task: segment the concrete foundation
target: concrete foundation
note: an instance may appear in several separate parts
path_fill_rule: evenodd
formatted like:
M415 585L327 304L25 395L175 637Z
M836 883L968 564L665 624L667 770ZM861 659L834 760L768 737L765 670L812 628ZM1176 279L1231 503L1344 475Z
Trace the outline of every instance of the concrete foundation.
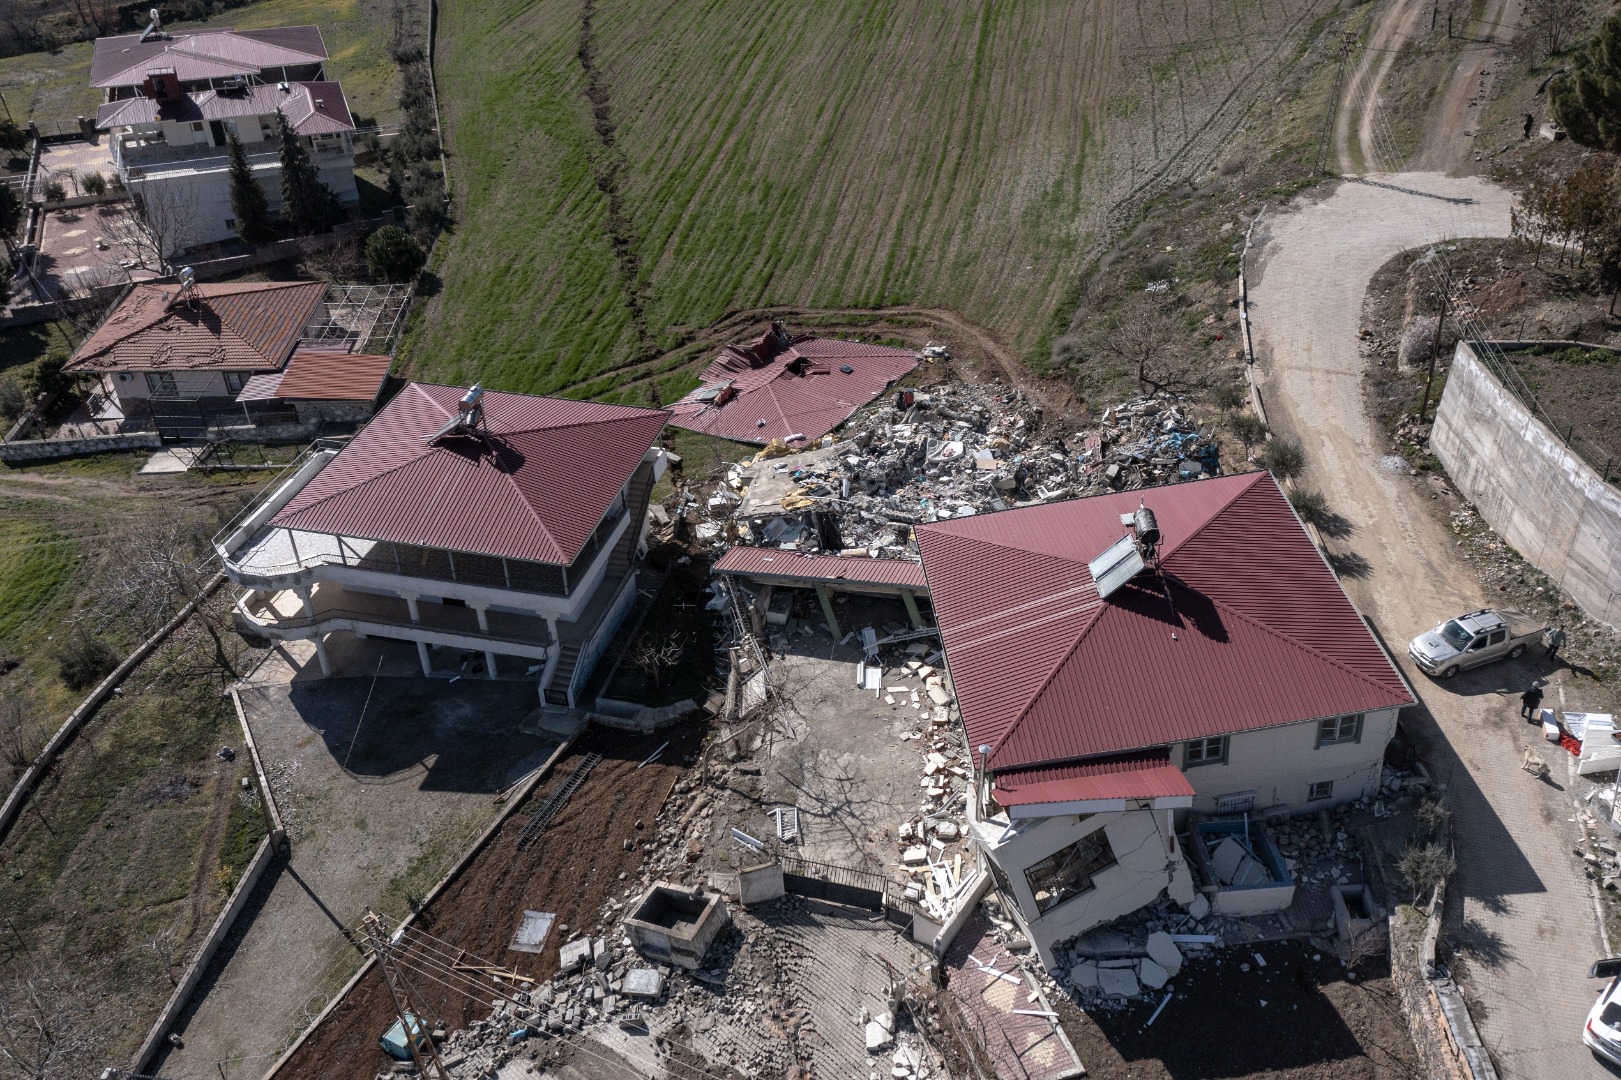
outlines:
M701 887L689 889L672 883L661 882L653 884L624 925L625 931L638 951L651 959L692 970L700 968L711 944L732 921L722 898L718 893L706 893Z

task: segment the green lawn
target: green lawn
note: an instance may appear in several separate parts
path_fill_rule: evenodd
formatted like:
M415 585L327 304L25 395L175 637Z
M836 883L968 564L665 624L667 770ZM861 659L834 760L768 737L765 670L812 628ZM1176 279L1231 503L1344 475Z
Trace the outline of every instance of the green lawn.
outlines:
M320 26L330 55L328 75L342 82L351 110L362 122L375 119L389 125L398 121L399 74L388 53L391 8L387 0L264 0L225 12L207 23L175 22L171 28L182 29L206 25L250 29L313 23ZM93 115L100 96L88 86L93 43L80 41L49 54L36 53L0 58L0 90L18 122L29 119L47 124L65 120L70 130L77 115Z
M15 644L20 633L52 599L72 569L78 551L72 540L57 533L46 523L33 518L6 514L0 517L0 653Z

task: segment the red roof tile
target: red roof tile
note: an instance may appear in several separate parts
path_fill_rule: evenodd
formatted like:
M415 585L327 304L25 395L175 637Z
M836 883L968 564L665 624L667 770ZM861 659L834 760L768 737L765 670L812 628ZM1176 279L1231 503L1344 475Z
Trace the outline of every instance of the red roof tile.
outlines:
M138 85L144 80L147 71L159 67L172 67L183 82L237 74L255 74L267 68L293 67L323 62L328 55L318 26L302 26L240 31L224 28L171 32L143 43L139 34L100 37L95 40L90 79L91 87L102 88Z
M972 746L991 745L991 770L1051 763L1329 716L1408 704L1412 699L1392 665L1353 607L1269 474L1260 472L1018 509L918 527L918 540L955 690ZM1160 554L1165 580L1148 570L1105 600L1100 599L1086 564L1124 534L1119 515L1135 510L1142 499L1156 514L1164 539Z
M854 584L883 585L924 590L926 585L921 564L910 560L845 557L834 555L814 555L771 548L740 546L729 549L713 567L714 572L799 579L811 583L817 582L832 583L842 581Z
M482 400L489 435L483 439L456 438L427 442L456 412L463 388L410 382L273 520L274 524L294 529L557 564L572 563L662 429L667 415L664 411L489 391Z
M327 286L322 282L198 283L187 302L172 302L179 288L176 284L136 284L76 352L64 369L73 372L205 370L253 371L282 368L303 331L324 302Z
M799 434L809 441L828 433L918 364L913 352L857 342L804 336L792 338L775 323L772 330L747 346L727 346L704 373L702 386L671 407L671 424L734 441L761 444ZM721 386L729 384L729 396L715 397Z
M322 349L299 347L294 353L279 383L275 396L285 400L321 400L370 401L376 398L389 372L392 361L390 356L352 353L339 349Z
M1159 748L1062 765L1010 770L994 774L995 800L1003 806L1115 799L1142 799L1190 797L1195 793L1181 769L1171 762L1168 748Z

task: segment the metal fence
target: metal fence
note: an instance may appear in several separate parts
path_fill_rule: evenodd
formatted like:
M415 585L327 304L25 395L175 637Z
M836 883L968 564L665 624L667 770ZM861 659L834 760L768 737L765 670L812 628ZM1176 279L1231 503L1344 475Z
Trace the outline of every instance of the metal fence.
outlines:
M901 927L910 927L913 917L924 914L921 907L905 898L903 886L881 874L817 862L785 854L780 857L786 890L794 894L882 913L888 921Z
M1621 479L1621 462L1589 433L1573 422L1557 423L1548 414L1509 357L1508 353L1525 351L1536 346L1606 349L1577 342L1497 342L1472 340L1468 342L1477 357L1492 375L1572 451L1598 472L1606 484Z

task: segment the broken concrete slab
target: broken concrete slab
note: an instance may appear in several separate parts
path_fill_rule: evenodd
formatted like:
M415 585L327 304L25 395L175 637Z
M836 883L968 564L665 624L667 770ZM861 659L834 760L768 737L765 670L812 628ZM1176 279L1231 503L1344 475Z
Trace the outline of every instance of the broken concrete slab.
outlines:
M633 968L626 972L622 986L622 992L629 996L645 998L656 998L663 992L665 979L660 972L652 968Z
M564 972L572 972L586 963L592 957L592 941L588 938L583 938L565 944L559 949L560 961L560 969Z
M892 1045L893 1041L891 1032L875 1020L867 1022L865 1030L866 1046L869 1053L876 1053L887 1049Z
M1140 993L1140 985L1134 967L1117 967L1107 968L1099 966L1099 986L1102 991L1110 996L1131 997Z
M1170 976L1166 969L1152 959L1144 958L1139 963L1137 975L1142 984L1154 989L1162 988L1169 980Z
M1181 951L1168 933L1158 932L1149 935L1146 946L1147 955L1170 976L1174 976L1179 973L1183 962Z
M1202 893L1195 896L1187 906L1188 914L1196 920L1201 920L1207 917L1210 911L1210 903L1208 898Z
M1069 981L1073 987L1080 990L1096 988L1099 984L1099 969L1097 963L1089 961L1083 961L1072 966L1069 972Z

